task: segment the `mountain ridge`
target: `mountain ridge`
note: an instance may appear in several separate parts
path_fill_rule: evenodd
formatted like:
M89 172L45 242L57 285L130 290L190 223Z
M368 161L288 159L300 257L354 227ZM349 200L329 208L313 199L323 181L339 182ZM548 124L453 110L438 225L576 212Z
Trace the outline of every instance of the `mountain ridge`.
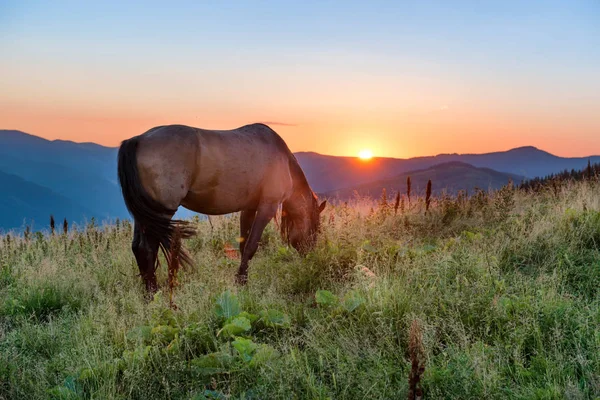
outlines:
M517 184L525 179L525 177L496 171L492 169L483 167L476 167L460 161L453 161L435 165L429 168L405 172L396 176L352 187L334 190L319 195L332 199L347 200L356 196L378 198L384 188L391 197L397 192L406 193L407 178L411 177L412 192L417 195L424 195L428 180L432 180L432 191L435 196L442 193L455 194L461 191L472 192L476 189L486 190L491 189L498 189L512 181Z
M117 147L110 147L91 142L80 143L61 139L50 140L18 130L0 130L0 172L14 175L30 183L46 189L73 202L73 209L78 211L80 220L94 216L100 220L129 217L122 199L117 179ZM488 168L494 171L530 178L547 175L573 169L582 169L587 165L587 161L600 162L600 156L566 158L557 156L532 146L523 146L517 148L496 152L477 154L465 154L451 153L408 158L377 157L365 162L355 157L324 155L313 151L294 153L313 190L318 193L327 193L373 183L413 171L426 170L436 165L452 162L463 162L478 168ZM190 217L193 213L180 207L177 217ZM44 195L45 191L41 190L37 201L44 202ZM0 227L6 227L1 219Z

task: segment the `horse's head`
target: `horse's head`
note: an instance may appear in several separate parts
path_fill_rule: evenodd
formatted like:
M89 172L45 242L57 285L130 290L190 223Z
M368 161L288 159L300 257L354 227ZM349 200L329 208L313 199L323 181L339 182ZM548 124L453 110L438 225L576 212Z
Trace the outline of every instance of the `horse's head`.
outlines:
M319 204L316 195L312 194L309 199L302 199L301 204L297 201L284 202L282 209L281 232L284 239L303 255L315 246L317 235L320 229L320 214L326 206L326 200Z

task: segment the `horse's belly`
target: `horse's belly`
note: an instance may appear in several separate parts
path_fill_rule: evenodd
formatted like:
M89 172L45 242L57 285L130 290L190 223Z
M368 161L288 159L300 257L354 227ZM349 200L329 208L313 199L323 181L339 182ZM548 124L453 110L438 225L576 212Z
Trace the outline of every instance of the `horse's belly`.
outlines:
M215 188L198 191L190 191L187 195L181 202L182 206L196 212L209 215L221 215L240 211L242 210L256 208L258 201L258 196L248 190L229 191L227 188Z

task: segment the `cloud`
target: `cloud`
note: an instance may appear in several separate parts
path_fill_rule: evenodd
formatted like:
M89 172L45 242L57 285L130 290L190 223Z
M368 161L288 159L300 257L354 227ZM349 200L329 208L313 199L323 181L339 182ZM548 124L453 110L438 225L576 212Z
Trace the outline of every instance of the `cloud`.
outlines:
M272 121L260 121L258 122L266 125L283 126L289 126L291 127L296 126L299 124L282 122Z

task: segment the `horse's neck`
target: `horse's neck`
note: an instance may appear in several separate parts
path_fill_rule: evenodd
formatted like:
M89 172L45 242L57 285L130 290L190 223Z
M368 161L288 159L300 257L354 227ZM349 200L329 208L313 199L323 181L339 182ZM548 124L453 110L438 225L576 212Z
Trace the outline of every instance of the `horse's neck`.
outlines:
M284 202L284 207L289 212L296 215L307 213L312 201L313 193L303 173L296 160L294 158L293 162L290 162L292 168L293 190L291 197Z
M292 194L283 204L285 210L292 215L299 216L303 216L307 214L309 210L313 200L313 193L309 186L305 183L306 184L295 184L293 189Z
M303 187L294 190L292 196L284 203L284 207L291 213L295 215L304 214L308 211L311 201L312 192Z

